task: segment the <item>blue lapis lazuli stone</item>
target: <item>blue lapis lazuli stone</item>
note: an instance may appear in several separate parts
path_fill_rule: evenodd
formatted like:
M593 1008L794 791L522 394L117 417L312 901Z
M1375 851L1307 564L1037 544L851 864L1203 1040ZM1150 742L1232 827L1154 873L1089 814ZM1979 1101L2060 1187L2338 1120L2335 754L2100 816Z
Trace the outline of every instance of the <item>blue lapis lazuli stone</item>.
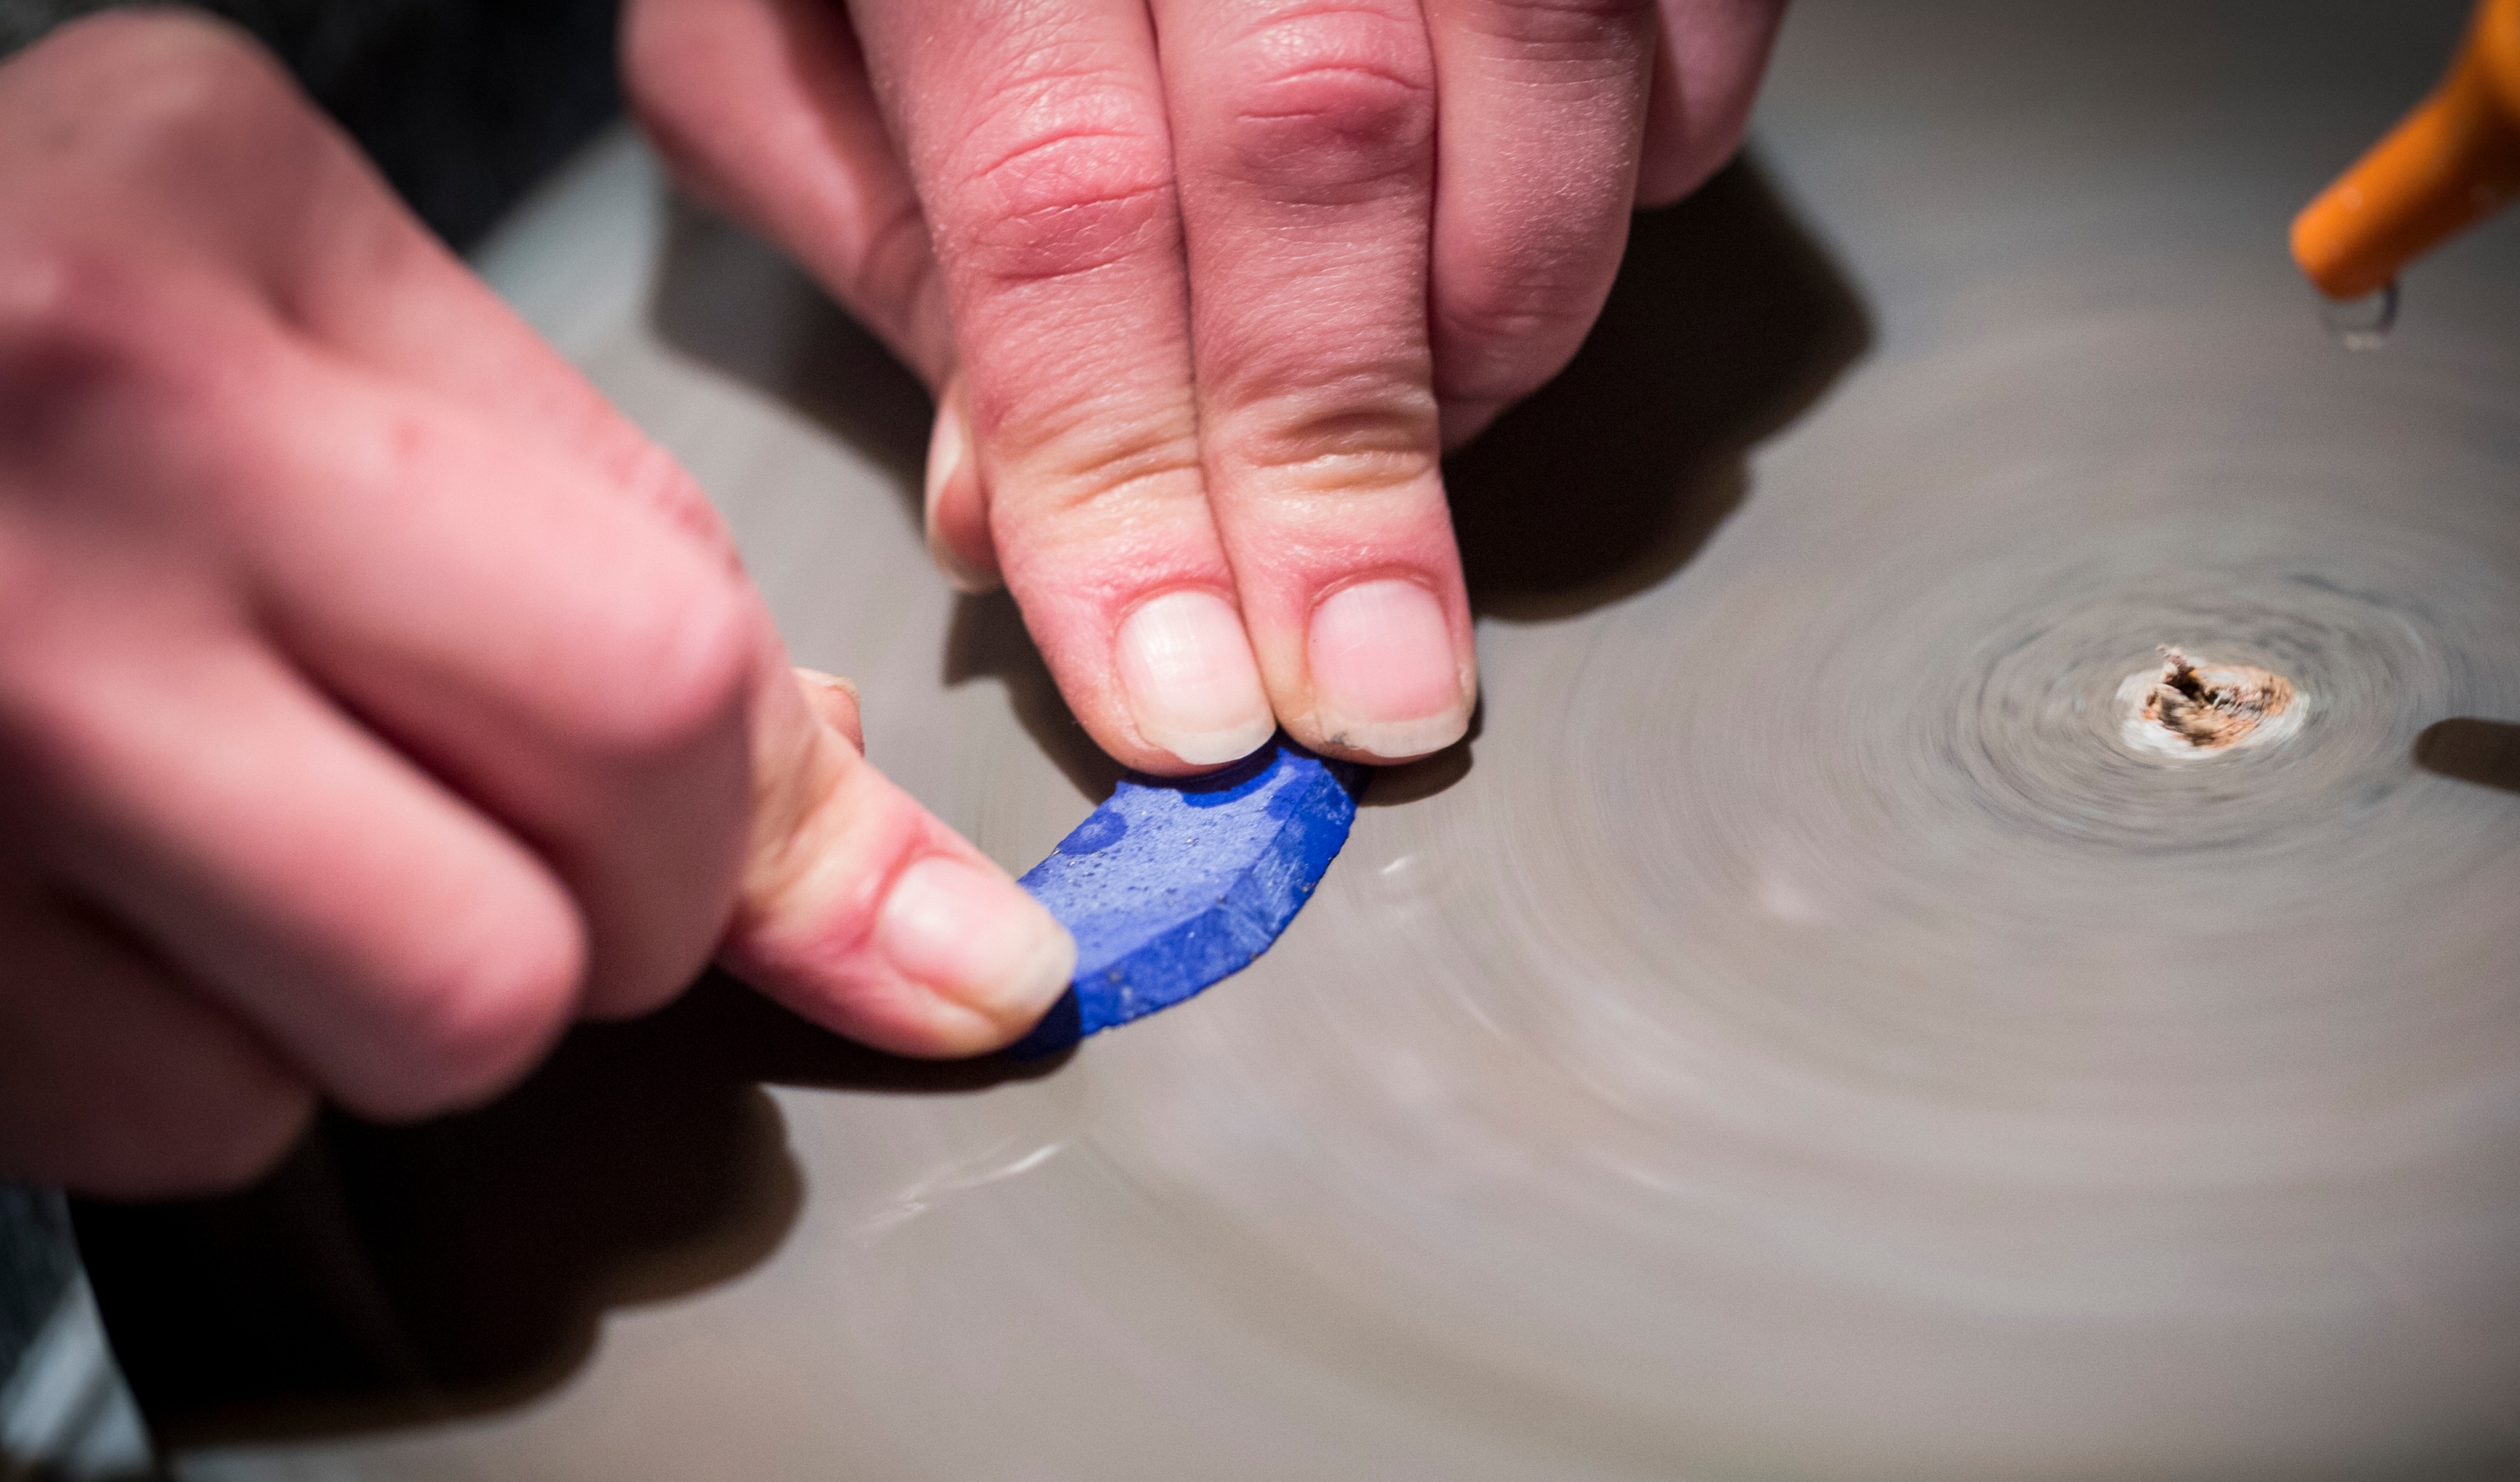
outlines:
M1028 1057L1056 1053L1089 1035L1181 1002L1243 967L1271 945L1305 903L1348 836L1369 769L1314 755L1282 735L1252 757L1220 773L1185 782L1131 776L1021 881L1075 936L1080 957L1070 992L1012 1053Z

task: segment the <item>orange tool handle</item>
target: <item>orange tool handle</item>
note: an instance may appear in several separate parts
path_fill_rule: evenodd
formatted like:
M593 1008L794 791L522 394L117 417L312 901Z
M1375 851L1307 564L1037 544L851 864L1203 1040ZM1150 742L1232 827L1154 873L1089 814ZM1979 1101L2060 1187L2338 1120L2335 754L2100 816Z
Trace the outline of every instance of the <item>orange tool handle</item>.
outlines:
M2437 89L2295 217L2290 244L2297 264L2321 292L2334 299L2356 298L2385 288L2408 262L2493 212L2520 192L2520 0L2480 0L2459 52Z

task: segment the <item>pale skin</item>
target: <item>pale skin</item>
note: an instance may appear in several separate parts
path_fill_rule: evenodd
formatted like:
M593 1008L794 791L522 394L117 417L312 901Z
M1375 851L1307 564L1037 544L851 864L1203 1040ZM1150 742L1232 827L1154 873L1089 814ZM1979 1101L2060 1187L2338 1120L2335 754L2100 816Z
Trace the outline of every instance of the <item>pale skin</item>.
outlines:
M514 1083L573 1019L651 1010L714 959L810 1020L898 1054L975 1055L1021 1035L1065 987L1073 945L1008 876L868 764L846 685L793 669L701 491L420 228L269 61L233 31L176 12L83 22L0 67L0 1174L130 1198L233 1187L285 1150L320 1097L390 1120L472 1105ZM1469 623L1435 460L1561 367L1599 309L1633 205L1682 195L1732 150L1777 16L1773 0L1449 0L1298 6L1267 0L630 0L624 61L639 114L692 189L779 240L927 380L940 403L928 486L929 549L962 585L1009 584L1077 717L1123 763L1173 776L1223 765L1283 727L1325 751L1398 762L1458 741L1476 694Z
M1563 368L1599 310L1620 257L1631 208L1677 200L1735 148L1782 0L630 0L625 70L640 116L694 189L780 241L926 378L940 404L926 489L930 550L966 587L1008 584L1074 714L1112 756L1148 773L1193 774L1245 754L1281 725L1308 746L1371 763L1406 762L1461 740L1476 697L1475 652L1437 459Z
M839 1032L909 1055L970 1055L1020 1035L1065 985L1073 947L1028 895L862 759L854 697L792 670L711 509L694 484L422 230L267 60L222 27L158 15L73 26L0 71L0 1171L115 1196L185 1192L237 1183L285 1149L320 1094L373 1117L413 1118L482 1100L523 1073L575 1016L636 1014L671 998L715 955L792 1009Z

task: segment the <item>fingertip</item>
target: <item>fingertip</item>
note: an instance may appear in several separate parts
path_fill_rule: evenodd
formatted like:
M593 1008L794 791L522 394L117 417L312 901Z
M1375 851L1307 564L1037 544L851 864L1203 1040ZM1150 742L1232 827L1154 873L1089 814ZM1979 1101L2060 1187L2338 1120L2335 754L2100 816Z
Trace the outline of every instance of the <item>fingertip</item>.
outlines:
M1114 658L1123 697L1141 738L1192 771L1222 766L1248 755L1275 735L1277 722L1238 612L1223 596L1200 588L1166 592L1141 603L1122 620L1114 636Z
M723 960L737 975L817 1024L880 1051L921 1058L958 1058L991 1053L1014 1042L1033 1027L1070 986L1077 953L1072 937L1037 901L991 865L954 854L929 854L896 873L856 931L848 930L844 913L790 900L784 920L731 941Z
M810 709L821 723L847 741L862 755L865 749L861 705L861 692L853 682L843 677L797 665L794 670Z
M1384 575L1333 590L1313 607L1306 638L1314 704L1295 733L1310 745L1333 755L1383 765L1413 760L1449 746L1465 735L1476 696L1475 665L1460 656L1444 601L1425 585L1406 577Z
M875 1048L907 1055L941 1058L985 1054L1020 1038L1065 991L1075 961L1074 941L1040 903L861 758L826 743L800 806L761 837L734 927L721 947L720 962L735 974L812 1021Z
M1032 1028L1068 988L1078 954L1071 934L1014 881L978 862L939 853L915 862L897 876L878 914L873 946L901 977L923 988L945 1010L900 1025L894 1048L912 1055L950 1056L986 1053L1012 1043Z

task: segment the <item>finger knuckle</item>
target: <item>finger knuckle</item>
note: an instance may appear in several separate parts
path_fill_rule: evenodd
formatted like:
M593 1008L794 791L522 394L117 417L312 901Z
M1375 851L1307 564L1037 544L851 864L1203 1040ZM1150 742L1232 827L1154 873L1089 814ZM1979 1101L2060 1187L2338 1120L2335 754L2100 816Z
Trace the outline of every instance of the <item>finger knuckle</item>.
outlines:
M115 552L96 552L78 535L101 520L99 495L128 501L131 491L99 487L131 447L135 422L160 413L185 394L180 378L165 374L183 353L164 346L133 311L139 295L118 291L115 275L96 273L76 252L25 247L0 247L0 736L16 731L26 716L13 701L33 668L55 670L94 611L88 601L108 574L128 570Z
M1131 414L1091 402L1074 402L1005 421L1003 444L1012 462L1021 468L1043 514L1061 522L1066 534L1083 535L1091 526L1086 512L1102 509L1123 522L1142 502L1138 496L1168 489L1194 495L1199 487L1201 457L1194 415L1182 408L1158 408Z
M1546 60L1585 60L1610 50L1623 57L1638 51L1641 41L1649 40L1658 0L1486 0L1470 13L1470 22L1485 33L1510 45L1523 54Z
M1518 395L1554 373L1586 336L1611 291L1627 237L1628 183L1575 174L1543 205L1523 204L1470 238L1464 250L1450 253L1436 282L1431 315L1442 391L1447 397L1462 394ZM1529 383L1497 386L1487 382L1498 372ZM1476 366L1475 384L1459 384L1463 369Z
M698 482L668 450L624 427L587 428L580 440L591 463L608 478L627 504L654 513L684 538L734 569L742 563L729 527Z
M76 424L68 412L109 386L129 382L142 371L159 337L149 334L141 308L146 300L126 266L108 254L67 241L22 237L0 247L0 457L16 462L55 442Z
M637 768L689 755L694 748L741 730L759 659L757 614L735 577L695 562L682 579L662 579L621 599L604 617L604 653L590 656L589 682L568 686L569 703L556 718L565 743L589 766Z
M261 55L257 45L244 28L199 8L166 6L110 8L65 23L53 31L43 44L45 49L75 56L128 78L135 66L169 65L223 53L251 58Z
M1245 409L1233 434L1231 459L1240 472L1260 475L1281 493L1330 493L1398 487L1433 473L1438 440L1436 404L1430 392L1413 385L1395 384L1384 387L1356 387L1347 395L1327 401L1306 395Z
M1599 295L1552 282L1536 283L1509 278L1500 278L1465 287L1457 296L1449 295L1439 311L1440 330L1453 336L1476 341L1519 343L1555 340L1571 332L1579 336L1590 324Z
M954 208L940 225L949 257L994 280L1016 283L1071 278L1171 244L1176 236L1170 155L1157 112L1111 79L1087 71L1030 76L1010 84L984 109L963 145Z
M414 996L406 1018L402 1073L353 1088L336 1088L362 1112L395 1120L433 1115L477 1104L509 1087L540 1058L573 1015L586 956L580 937L559 921L535 929L502 932L493 948L433 975Z
M1224 160L1238 176L1274 193L1313 199L1421 177L1431 166L1436 109L1432 64L1421 22L1416 18L1364 7L1313 9L1279 19L1244 37L1229 58L1223 95L1217 103L1230 128Z
M1446 398L1514 398L1529 392L1557 373L1578 348L1598 315L1607 288L1607 272L1597 275L1570 271L1564 262L1521 267L1502 264L1446 287L1439 297L1433 328L1437 350L1439 393Z
M131 434L189 417L206 428L228 426L234 438L248 440L268 419L218 415L249 407L275 342L262 319L240 313L238 299L150 262L147 251L37 232L12 235L0 222L0 467L22 476L19 496L133 456L154 443Z
M1573 359L1582 341L1578 335L1534 337L1516 341L1494 340L1467 341L1446 361L1438 376L1438 394L1447 408L1518 402L1553 381Z
M229 23L193 11L150 10L98 16L66 27L47 46L64 96L82 111L78 128L53 135L70 147L130 159L198 160L207 154L251 159L264 170L281 162L266 154L291 134L313 136L308 114L280 67L246 32ZM110 110L87 109L87 82L110 90L115 105Z

